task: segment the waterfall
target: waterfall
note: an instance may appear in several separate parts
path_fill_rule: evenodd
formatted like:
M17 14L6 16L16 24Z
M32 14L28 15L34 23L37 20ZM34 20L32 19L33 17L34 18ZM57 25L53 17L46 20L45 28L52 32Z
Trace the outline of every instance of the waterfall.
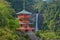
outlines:
M38 31L38 14L36 14L36 24L35 31Z

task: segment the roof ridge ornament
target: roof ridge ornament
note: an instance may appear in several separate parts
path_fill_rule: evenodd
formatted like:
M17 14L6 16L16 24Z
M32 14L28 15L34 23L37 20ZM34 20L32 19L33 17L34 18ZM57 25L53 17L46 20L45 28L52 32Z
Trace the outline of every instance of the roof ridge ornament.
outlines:
M23 10L20 12L16 14L32 14L32 13L25 10L25 0L23 0Z
M23 10L25 10L25 0L23 0Z

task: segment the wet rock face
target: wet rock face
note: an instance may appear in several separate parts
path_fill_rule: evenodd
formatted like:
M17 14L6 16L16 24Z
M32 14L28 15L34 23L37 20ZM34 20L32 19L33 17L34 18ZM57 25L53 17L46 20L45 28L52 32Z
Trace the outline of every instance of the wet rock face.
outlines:
M30 36L28 37L32 39L30 40L38 40L38 39L34 33L30 31L26 33L28 34L26 35Z

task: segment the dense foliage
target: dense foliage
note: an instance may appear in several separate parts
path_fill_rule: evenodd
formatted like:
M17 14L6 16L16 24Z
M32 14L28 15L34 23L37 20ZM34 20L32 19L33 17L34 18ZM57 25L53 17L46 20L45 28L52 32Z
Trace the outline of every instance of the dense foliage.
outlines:
M40 31L40 34L39 34L41 37L44 37L46 40L50 40L53 39L53 40L56 39L57 40L58 37L60 39L60 16L59 16L60 15L60 5L59 5L59 0L55 1L55 0L52 0L53 1L48 3L46 1L43 1L42 0L38 2L35 6L36 9L38 9L39 12L39 14L42 14L43 17L44 17L43 26L41 27L42 30ZM43 32L41 32L41 31L43 31ZM43 33L41 34L41 33ZM53 37L54 36L54 37ZM54 38L55 37L55 38Z
M4 0L0 0L0 40L13 40L20 39L18 35L17 34L16 35L14 31L18 26L19 28L19 25L17 21L18 20L14 20L16 19L12 16L13 12L14 14L15 12L11 7L9 4L11 3L8 3L8 2Z
M11 3L12 8L14 8L16 12L20 12L23 8L23 6L24 0L6 0ZM34 11L33 7L34 1L32 0L25 0L25 9L32 12Z
M39 0L25 0L26 3L25 8L27 10L35 14L37 9L38 13L39 13L39 22L38 20L39 24L39 28L40 30L36 32L37 37L38 37L44 40L60 40L60 0L49 0L45 1ZM23 8L23 0L0 0L0 40L27 40L26 37L27 36L18 36L18 34L16 32L16 28L20 27L19 26L18 20L15 18L15 13L20 12ZM34 18L33 19L34 21ZM35 24L34 23L34 25L35 25ZM20 33L20 35L21 35L21 34Z

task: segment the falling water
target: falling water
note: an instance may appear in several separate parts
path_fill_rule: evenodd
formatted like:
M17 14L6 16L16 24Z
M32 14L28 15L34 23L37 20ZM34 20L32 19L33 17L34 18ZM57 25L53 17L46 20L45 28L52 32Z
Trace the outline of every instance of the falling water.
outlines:
M38 31L38 14L36 14L36 27L35 31Z

